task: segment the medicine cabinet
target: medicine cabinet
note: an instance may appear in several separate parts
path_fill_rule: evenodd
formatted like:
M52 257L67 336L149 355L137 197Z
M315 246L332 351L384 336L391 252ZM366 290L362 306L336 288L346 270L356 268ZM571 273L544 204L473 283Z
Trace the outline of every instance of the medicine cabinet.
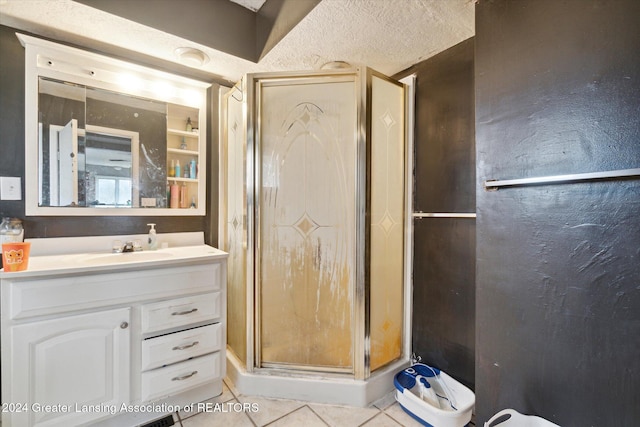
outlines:
M129 216L206 215L206 92L210 84L144 67L123 61L21 34L16 34L26 50L25 77L26 116L25 121L25 211L27 216L41 215L50 216Z

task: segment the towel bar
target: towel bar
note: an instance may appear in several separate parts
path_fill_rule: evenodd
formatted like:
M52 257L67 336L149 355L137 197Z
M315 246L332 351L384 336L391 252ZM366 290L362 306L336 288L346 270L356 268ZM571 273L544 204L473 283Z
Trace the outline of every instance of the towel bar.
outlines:
M433 213L415 212L412 214L413 218L419 218L417 219L424 218L476 218L476 213Z
M529 185L567 183L571 182L606 179L613 179L635 177L640 177L640 167L633 169L629 169L588 173L572 174L541 177L537 177L517 179L501 180L487 180L484 184L485 189L497 189L500 187L508 187Z

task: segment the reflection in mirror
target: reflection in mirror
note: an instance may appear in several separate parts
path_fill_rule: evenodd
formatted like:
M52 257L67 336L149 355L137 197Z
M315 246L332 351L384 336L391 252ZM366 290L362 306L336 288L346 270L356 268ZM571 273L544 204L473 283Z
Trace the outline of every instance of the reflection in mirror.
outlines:
M155 207L167 207L166 192L166 157L167 103L40 77L39 82L39 184L39 206L91 207L139 207L141 198L155 199Z
M39 206L78 206L77 164L78 144L78 129L85 126L84 111L85 88L81 85L65 84L61 82L40 78L39 93L39 127L38 150L39 194Z
M139 133L88 125L87 126L83 143L84 153L79 154L79 163L85 167L80 174L85 179L79 183L79 187L84 189L84 198L89 206L102 207L138 207L138 175L138 158L134 154L138 152L139 140Z
M96 88L87 88L86 105L86 114L87 130L115 137L128 138L129 142L119 145L120 150L114 150L112 141L110 149L115 151L128 152L131 157L132 166L127 170L131 185L131 190L126 198L118 192L121 201L130 200L129 204L122 205L118 202L117 207L139 207L142 198L155 200L154 208L167 207L166 184L166 167L167 111L167 103ZM100 199L88 198L89 206L103 207L112 205ZM90 171L85 177L95 187L95 175ZM116 160L111 162L113 167L117 167Z
M207 90L210 84L22 34L16 34L25 49L25 216L88 216L92 215L127 216L161 215L206 216L207 150ZM178 188L179 200L191 202L178 205L168 203L168 194L173 187ZM185 167L178 177L172 164L179 162Z

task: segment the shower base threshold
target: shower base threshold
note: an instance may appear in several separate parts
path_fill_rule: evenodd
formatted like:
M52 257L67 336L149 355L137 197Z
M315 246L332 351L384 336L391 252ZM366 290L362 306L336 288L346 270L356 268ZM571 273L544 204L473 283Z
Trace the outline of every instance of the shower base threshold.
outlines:
M243 365L231 352L227 352L227 377L233 384L238 392L243 395L296 400L318 403L366 407L385 396L394 390L393 379L396 373L410 365L409 360L399 360L377 370L366 380L360 380L334 375L309 374L287 371L280 372L272 369L262 369L255 372L247 372Z

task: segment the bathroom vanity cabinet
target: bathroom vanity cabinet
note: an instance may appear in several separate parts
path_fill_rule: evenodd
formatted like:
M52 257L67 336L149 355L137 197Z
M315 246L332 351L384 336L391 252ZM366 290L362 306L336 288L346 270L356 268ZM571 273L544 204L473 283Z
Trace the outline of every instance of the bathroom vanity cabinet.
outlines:
M18 273L1 273L2 321L2 427L99 425L108 426L134 426L220 394L225 370L225 315L226 253L203 245L194 249L198 257L168 255L162 258L163 251L143 253L139 262L118 263L117 255L106 254L104 259L70 254L69 269L54 260L31 259L36 268Z

